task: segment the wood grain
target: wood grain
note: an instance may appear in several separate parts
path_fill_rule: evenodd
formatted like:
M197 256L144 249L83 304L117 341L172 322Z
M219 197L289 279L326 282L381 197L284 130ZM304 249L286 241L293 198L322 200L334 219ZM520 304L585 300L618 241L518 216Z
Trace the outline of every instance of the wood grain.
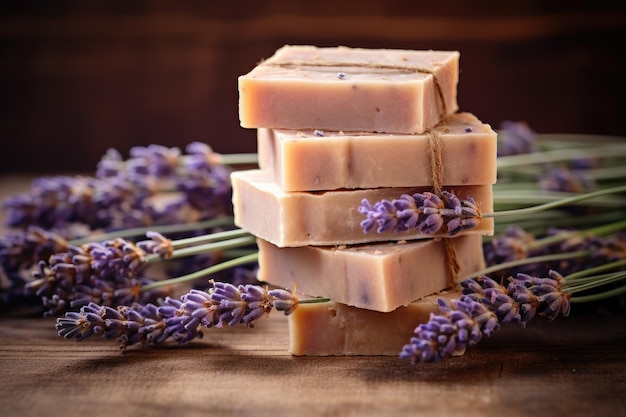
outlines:
M54 320L35 317L1 317L0 322L0 414L6 416L111 416L171 415L346 416L413 415L418 416L540 415L563 416L626 416L626 401L623 396L626 389L626 314L622 311L608 315L584 314L550 323L532 322L523 330L515 326L506 327L462 356L436 364L426 364L415 367L395 357L292 357L286 353L288 339L286 318L277 313L263 320L254 328L207 329L205 338L184 347L142 348L132 347L122 356L113 341L89 340L78 343L55 336Z

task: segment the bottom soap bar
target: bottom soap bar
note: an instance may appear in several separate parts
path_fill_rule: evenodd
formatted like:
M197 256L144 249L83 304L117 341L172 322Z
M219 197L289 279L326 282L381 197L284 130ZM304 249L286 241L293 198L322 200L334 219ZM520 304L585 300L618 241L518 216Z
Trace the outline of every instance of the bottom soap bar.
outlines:
M290 248L281 248L261 239L257 239L259 251L259 269L257 278L268 283L290 289L296 286L298 292L312 296L326 297L347 305L379 311L389 312L423 297L449 288L453 279L459 280L468 275L484 268L481 235L467 235L448 239L456 255L460 268L457 277L452 278L443 239L429 239L399 243L392 242L338 247L319 247L313 246Z
M420 324L428 321L431 313L438 314L437 298L441 297L447 301L460 296L456 291L428 296L409 305L386 313L352 307L335 302L300 304L289 317L290 353L297 356L398 355L404 346L409 342L415 328Z

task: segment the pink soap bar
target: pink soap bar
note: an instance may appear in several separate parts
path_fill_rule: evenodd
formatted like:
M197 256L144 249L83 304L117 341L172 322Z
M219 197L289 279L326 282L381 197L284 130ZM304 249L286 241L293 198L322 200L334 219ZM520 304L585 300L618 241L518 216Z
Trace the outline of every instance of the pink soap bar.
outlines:
M450 114L458 110L457 93L460 54L456 51L422 51L391 49L368 49L341 47L320 48L312 46L293 46L287 45L277 50L275 54L238 79L239 97L239 115L241 126L248 128L261 128L314 129L381 132L394 133L421 133L437 124Z
M453 283L468 275L484 268L481 235L469 235L446 239L429 239L396 243L389 242L351 246L329 247L310 246L287 248L280 248L258 238L259 256L259 269L257 278L273 285L291 289L295 286L298 292L311 296L327 297L334 301L360 308L388 312L425 296L451 287ZM444 242L451 245L458 261L459 269L457 276L453 276Z
M365 216L357 211L363 199L367 199L372 204L382 199L392 200L398 198L403 194L411 194L432 190L428 187L400 187L319 192L285 192L274 182L270 173L262 170L246 170L233 172L231 178L233 193L234 222L238 226L261 238L281 247L291 247L313 245L336 245L447 236L441 232L436 235L425 235L414 228L398 233L392 231L364 233L360 225ZM484 213L493 213L493 185L469 185L465 186L444 187L444 190L454 191L461 200L471 195ZM475 228L462 230L459 234L493 235L494 230L494 218L483 218Z
M360 188L432 186L430 143L432 139L429 134L412 135L300 130L291 130L259 128L258 133L258 153L260 167L273 173L275 180L284 191L302 191L331 190L343 188ZM437 133L441 145L443 184L460 185L494 184L497 177L497 136L490 126L483 123L470 113L455 113L433 129Z
M461 295L453 291L430 295L408 305L386 313L352 307L335 302L300 304L288 318L290 342L288 351L294 356L339 356L374 355L397 356L413 335L414 329L420 324L428 322L431 314L438 314L437 298L442 298L449 303L453 299L458 299Z

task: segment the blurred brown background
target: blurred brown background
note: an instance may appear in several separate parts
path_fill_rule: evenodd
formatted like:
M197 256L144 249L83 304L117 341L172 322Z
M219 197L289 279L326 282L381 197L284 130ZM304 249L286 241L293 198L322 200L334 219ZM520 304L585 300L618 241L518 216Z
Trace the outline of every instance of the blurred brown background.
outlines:
M626 135L626 117L623 113L626 33L625 9L618 2L534 1L336 1L325 0L305 1L273 0L259 1L4 1L0 3L0 141L0 172L43 172L92 171L108 147L117 147L125 156L131 146L154 143L182 147L194 140L206 141L218 152L255 152L255 131L240 128L237 113L237 76L247 72L259 61L284 44L342 45L373 48L450 49L461 50L460 107L496 127L505 119L526 120L536 131Z

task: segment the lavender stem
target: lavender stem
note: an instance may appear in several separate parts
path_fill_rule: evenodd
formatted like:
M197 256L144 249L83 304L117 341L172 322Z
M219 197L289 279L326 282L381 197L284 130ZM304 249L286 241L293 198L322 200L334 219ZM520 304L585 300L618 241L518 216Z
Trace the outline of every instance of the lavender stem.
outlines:
M475 278L482 275L488 275L494 272L507 269L530 264L553 261L557 261L567 259L571 259L583 257L591 255L593 251L586 250L577 251L568 253L560 253L529 257L501 263L488 267L464 277L466 279Z
M158 225L126 229L108 233L95 234L79 239L72 240L68 243L73 246L79 246L83 244L108 240L116 238L124 238L145 235L147 232L152 231L165 234L169 233L190 231L195 230L209 229L220 226L232 225L234 221L233 216L224 216L205 221L189 223L185 223L172 225Z
M176 249L173 253L171 259L179 258L204 253L211 251L228 249L256 243L256 237L252 235L231 239L188 247ZM162 260L161 254L151 254L145 257L145 264Z
M258 252L248 255L222 262L207 268L180 277L158 281L142 286L141 291L151 290L159 287L178 284L191 281L224 270L241 265L254 262L258 260Z
M566 205L594 198L606 195L614 194L622 192L626 192L626 186L622 186L612 187L587 193L581 194L566 198L559 199L559 200L535 206L525 208L501 211L499 211L492 213L482 213L482 217L486 218L489 217L502 217L510 215L518 215L522 214L524 215L533 214L541 211Z

